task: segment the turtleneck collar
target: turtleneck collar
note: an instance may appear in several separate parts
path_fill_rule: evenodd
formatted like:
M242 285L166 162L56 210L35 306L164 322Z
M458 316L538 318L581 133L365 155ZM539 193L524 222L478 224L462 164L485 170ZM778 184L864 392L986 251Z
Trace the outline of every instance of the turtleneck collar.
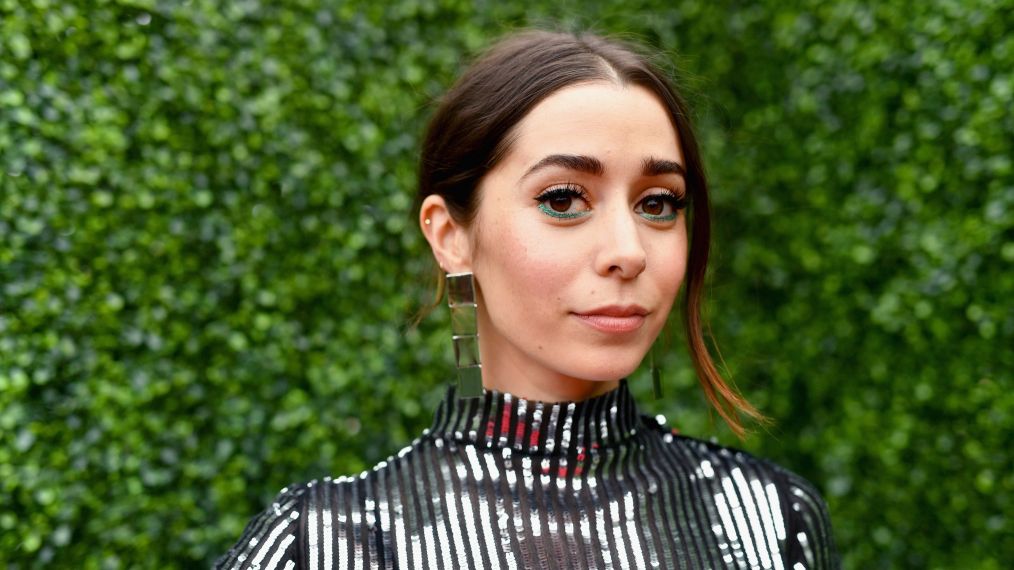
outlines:
M485 448L510 449L532 455L566 455L573 453L580 455L603 447L614 446L634 436L641 421L639 412L624 378L618 387L604 394L579 402L548 403L523 399L504 392L485 390L481 398L459 399L452 384L438 409L429 434L434 437Z

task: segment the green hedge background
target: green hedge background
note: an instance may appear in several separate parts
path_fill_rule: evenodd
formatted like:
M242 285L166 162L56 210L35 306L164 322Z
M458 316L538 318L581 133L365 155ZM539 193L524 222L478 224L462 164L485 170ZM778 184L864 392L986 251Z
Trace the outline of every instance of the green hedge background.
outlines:
M1011 522L1014 293L1014 9L1009 1L653 1L513 2L446 0L355 2L302 0L73 2L0 0L0 565L6 568L189 568L207 565L237 539L247 520L288 483L360 470L396 451L425 427L452 371L445 313L437 311L414 330L407 321L430 294L425 284L432 266L411 212L418 141L432 105L471 56L501 33L531 24L622 33L662 50L694 104L714 185L717 236L709 312L716 337L738 386L778 423L741 444L810 478L827 498L847 568L1000 568L1014 558ZM683 432L740 446L709 414L676 335L666 365L667 398L653 402L643 370L632 379L646 412L664 414Z

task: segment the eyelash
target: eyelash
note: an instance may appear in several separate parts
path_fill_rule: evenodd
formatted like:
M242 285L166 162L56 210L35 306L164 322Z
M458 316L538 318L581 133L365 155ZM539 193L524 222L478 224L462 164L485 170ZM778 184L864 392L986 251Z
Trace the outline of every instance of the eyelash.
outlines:
M685 209L688 201L685 193L680 194L670 189L666 189L658 193L649 195L642 199L638 204L642 203L649 198L659 198L668 203L673 208L673 214L666 216L658 216L645 213L641 214L647 219L654 221L671 221L677 217L679 211Z
M589 211L584 211L572 213L557 212L546 206L546 202L555 198L575 198L580 199L586 202L590 201L587 192L580 187L571 183L565 185L550 188L538 195L535 199L539 204L539 208L546 214L559 219L573 219L586 215Z
M557 198L576 198L589 202L588 193L575 184L569 183L563 186L551 187L534 198L539 204L540 210L553 217L560 219L573 219L586 215L589 211L569 213L555 211L545 205L547 201ZM688 200L686 194L677 192L667 188L660 192L646 196L637 204L641 204L649 198L660 198L671 206L674 211L670 216L660 216L644 213L640 214L650 221L670 221L676 218L679 211L687 207Z

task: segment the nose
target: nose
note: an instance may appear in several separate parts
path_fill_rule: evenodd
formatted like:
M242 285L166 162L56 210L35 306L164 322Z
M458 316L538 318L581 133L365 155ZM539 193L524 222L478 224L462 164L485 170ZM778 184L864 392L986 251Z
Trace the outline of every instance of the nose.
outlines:
M626 208L613 208L609 215L599 218L605 222L601 228L600 246L595 262L595 269L600 275L607 276L616 275L625 280L635 278L645 270L647 265L647 256L638 225L632 213Z

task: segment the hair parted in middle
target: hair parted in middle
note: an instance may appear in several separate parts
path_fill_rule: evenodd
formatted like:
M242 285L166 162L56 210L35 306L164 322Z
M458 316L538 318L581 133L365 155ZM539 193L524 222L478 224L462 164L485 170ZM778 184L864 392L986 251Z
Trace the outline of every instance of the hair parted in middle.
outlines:
M542 31L527 31L509 35L489 48L463 74L442 99L427 128L421 152L417 205L430 195L442 196L454 221L466 226L472 222L478 208L480 181L507 155L514 141L515 128L537 104L564 87L598 81L645 88L659 99L670 117L684 155L689 206L689 251L681 315L692 360L705 396L739 438L745 435L740 413L764 422L766 418L722 378L709 351L700 314L710 245L711 223L706 176L686 103L671 81L635 45L597 35ZM437 298L441 297L444 284L440 273Z

